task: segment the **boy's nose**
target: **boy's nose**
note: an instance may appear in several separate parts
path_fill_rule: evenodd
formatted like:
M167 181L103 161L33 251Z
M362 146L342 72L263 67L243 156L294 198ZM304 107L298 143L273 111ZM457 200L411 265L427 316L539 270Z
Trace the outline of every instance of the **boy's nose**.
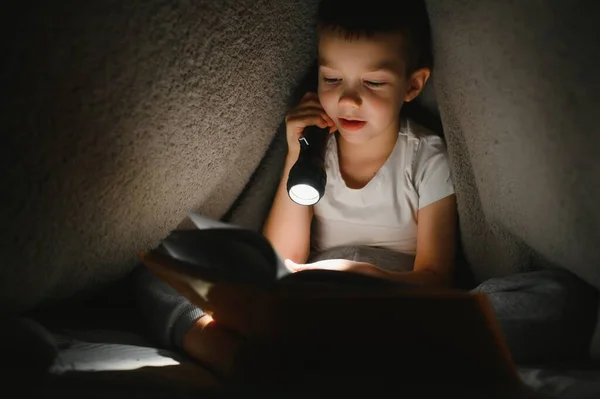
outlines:
M358 92L356 91L344 91L340 97L339 101L339 105L341 106L345 106L353 108L360 108L361 104L362 104L362 100Z

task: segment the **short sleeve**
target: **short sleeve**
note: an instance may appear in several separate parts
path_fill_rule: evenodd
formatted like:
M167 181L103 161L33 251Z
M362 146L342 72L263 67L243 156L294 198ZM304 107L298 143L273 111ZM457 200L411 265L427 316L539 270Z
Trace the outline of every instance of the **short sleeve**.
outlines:
M418 210L450 195L454 194L455 190L451 177L447 153L445 144L442 138L437 136L429 136L421 138L415 159L414 170L414 184L419 197Z

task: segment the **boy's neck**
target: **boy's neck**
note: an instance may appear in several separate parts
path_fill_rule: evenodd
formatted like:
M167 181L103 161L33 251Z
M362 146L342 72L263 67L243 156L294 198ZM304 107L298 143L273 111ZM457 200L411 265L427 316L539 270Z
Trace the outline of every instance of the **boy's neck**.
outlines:
M341 135L338 136L338 150L341 160L356 162L369 162L380 159L386 160L393 150L397 141L400 125L400 121L388 128L385 133L379 134L366 142L358 144L349 142L343 139Z

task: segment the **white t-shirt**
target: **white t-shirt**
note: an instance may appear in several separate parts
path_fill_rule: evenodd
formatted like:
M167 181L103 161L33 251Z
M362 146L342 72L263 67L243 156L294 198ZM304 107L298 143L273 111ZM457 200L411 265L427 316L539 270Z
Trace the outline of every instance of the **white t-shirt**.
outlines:
M417 240L417 210L454 193L444 140L411 120L403 120L395 147L385 163L371 180L361 189L352 189L347 187L340 173L337 146L337 140L334 134L328 141L325 156L325 168L327 175L327 182L324 196L314 207L314 214L311 238L313 251L320 252L339 246L362 245L384 248L415 256Z

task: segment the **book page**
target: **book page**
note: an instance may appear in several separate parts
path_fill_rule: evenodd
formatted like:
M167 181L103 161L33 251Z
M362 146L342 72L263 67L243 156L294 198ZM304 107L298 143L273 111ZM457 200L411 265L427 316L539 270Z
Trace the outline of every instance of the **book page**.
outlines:
M175 230L161 243L170 256L174 258L196 266L201 274L203 269L211 269L211 276L218 275L225 281L248 282L263 282L276 280L290 274L289 270L265 237L261 234L252 230L206 217L196 213L190 213L189 217L199 230Z
M188 216L197 228L202 230L204 229L221 228L244 229L242 227L232 224L210 218L195 212L190 212Z

